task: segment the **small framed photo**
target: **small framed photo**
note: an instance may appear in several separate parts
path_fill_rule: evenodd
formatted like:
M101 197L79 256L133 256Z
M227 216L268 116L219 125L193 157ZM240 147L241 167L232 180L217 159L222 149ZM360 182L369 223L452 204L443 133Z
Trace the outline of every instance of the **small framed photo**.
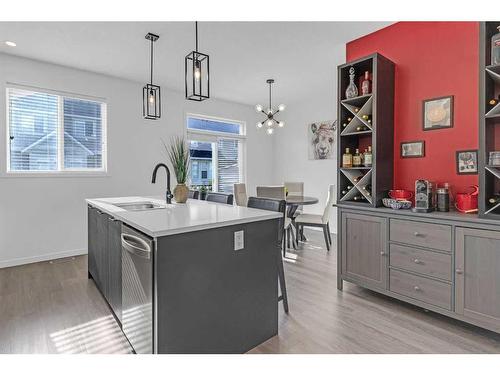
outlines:
M442 97L423 100L422 110L423 116L423 130L426 131L453 127L454 100L454 96L445 96L447 97Z
M417 158L424 157L425 155L425 141L413 141L411 142L402 142L400 148L400 156L403 158Z
M457 174L478 174L478 150L465 150L463 151L456 151L456 164Z

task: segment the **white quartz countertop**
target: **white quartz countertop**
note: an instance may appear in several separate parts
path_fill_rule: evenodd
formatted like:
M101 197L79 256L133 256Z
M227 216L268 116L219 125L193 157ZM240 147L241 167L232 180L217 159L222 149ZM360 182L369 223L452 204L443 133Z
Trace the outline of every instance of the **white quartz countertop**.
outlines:
M282 214L275 212L211 202L200 200L189 200L184 204L175 203L167 205L164 199L157 197L144 197L136 196L134 197L100 198L92 199L85 199L88 204L102 211L152 237L158 237L219 227L280 218ZM129 211L114 204L132 203L133 202L151 202L162 205L163 208L139 211Z

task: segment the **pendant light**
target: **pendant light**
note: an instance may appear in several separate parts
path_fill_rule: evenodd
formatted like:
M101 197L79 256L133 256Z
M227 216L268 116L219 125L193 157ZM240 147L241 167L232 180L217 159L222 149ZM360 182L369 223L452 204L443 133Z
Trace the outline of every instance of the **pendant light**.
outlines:
M210 96L209 67L209 56L198 51L198 22L195 22L195 51L190 52L185 58L185 96L187 100L202 101L209 98Z
M286 106L284 104L280 104L277 109L273 109L272 104L272 84L274 83L274 79L269 79L265 82L269 85L269 105L267 109L268 110L264 110L263 105L257 104L255 108L257 112L261 112L267 117L264 121L256 123L258 129L265 127L267 134L271 135L274 133L276 126L280 128L284 127L284 121L278 121L275 117L278 113L284 111Z
M147 83L143 88L143 117L146 119L155 120L161 118L161 107L160 86L153 84L153 56L153 44L158 40L159 36L151 33L148 33L144 38L150 41L151 48L150 53L150 83Z

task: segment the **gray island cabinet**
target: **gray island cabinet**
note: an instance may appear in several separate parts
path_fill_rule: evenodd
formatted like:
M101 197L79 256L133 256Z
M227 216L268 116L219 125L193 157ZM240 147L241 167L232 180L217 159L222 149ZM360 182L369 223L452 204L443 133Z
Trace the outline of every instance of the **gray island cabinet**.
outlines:
M455 212L443 213L416 213L406 210L396 211L384 208L360 207L338 204L338 287L342 291L344 280L418 306L500 333L500 225L496 221L479 218L475 215L467 215Z
M136 353L243 353L278 334L278 275L277 266L280 254L278 236L282 215L272 212L201 201L190 201L186 204L165 205L164 201L155 198L127 197L88 200L88 272L106 301Z

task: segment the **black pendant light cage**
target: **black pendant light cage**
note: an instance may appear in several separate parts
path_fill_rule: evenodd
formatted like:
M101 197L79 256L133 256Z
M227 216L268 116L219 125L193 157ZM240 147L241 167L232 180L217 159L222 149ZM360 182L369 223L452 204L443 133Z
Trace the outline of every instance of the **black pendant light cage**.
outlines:
M185 96L187 100L202 101L210 98L209 61L209 56L198 51L198 23L195 21L195 40L196 46L195 51L190 52L185 58Z
M160 86L153 84L153 64L154 60L153 49L153 44L158 40L159 36L151 33L148 33L145 37L148 41L149 39L151 44L150 57L150 83L147 83L143 88L143 117L146 119L155 120L161 118L161 95Z

